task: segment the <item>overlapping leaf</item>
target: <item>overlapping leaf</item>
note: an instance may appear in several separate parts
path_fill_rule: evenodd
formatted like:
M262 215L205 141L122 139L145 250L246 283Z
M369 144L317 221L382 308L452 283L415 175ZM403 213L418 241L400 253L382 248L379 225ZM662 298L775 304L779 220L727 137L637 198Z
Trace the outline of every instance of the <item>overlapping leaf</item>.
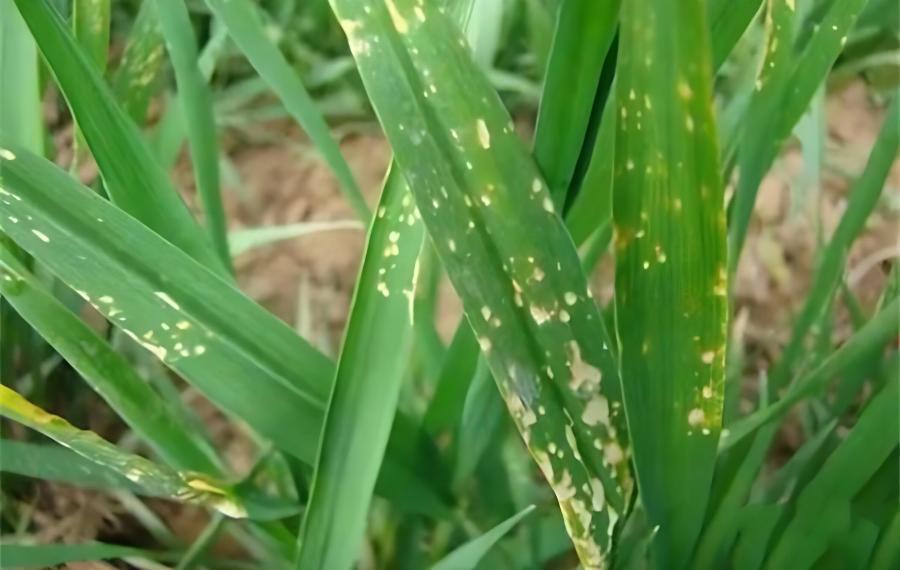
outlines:
M140 487L146 494L210 506L231 517L247 517L247 510L238 500L231 489L216 481L203 475L177 471L120 450L94 433L76 428L60 417L48 413L32 404L10 389L0 385L0 415L21 423L51 438L82 456L123 476Z
M553 487L584 566L600 567L618 516L623 514L630 488L616 368L607 333L591 299L574 248L556 212L546 186L511 127L500 101L467 53L464 40L445 15L431 7L406 0L373 5L356 0L334 0L332 6L346 32L366 88L414 195L429 233L463 303L467 315L515 421L530 450Z
M193 425L169 406L160 395L134 371L124 357L118 354L80 319L41 287L33 275L5 248L0 245L0 292L24 319L53 346L56 351L99 393L131 428L170 464L181 469L188 469L216 475L221 473L221 464L210 442L194 429Z
M900 146L900 91L891 104L877 140L862 174L852 187L845 214L824 249L812 280L812 286L801 311L795 320L791 337L771 375L770 391L777 391L786 384L794 367L804 352L804 341L813 324L827 308L839 284L850 246L862 230L866 221L876 207L891 169L896 160Z
M285 325L253 303L233 287L115 207L82 186L49 163L24 151L4 149L0 161L0 228L97 307L104 316L204 392L214 402L239 417L287 451L310 462L315 452L332 364L297 336Z
M110 321L219 405L287 452L312 465L317 450L326 399L334 369L332 363L281 322L216 275L118 209L78 183L50 163L23 150L0 148L0 231L4 231L71 287L83 295ZM379 491L397 500L412 497L404 506L417 512L439 512L443 503L408 465L389 460L384 464ZM401 438L413 430L405 421L394 432Z
M784 141L807 108L845 44L847 36L866 0L845 0L830 3L822 17L815 24L812 34L799 55L793 55L793 45L787 24L797 6L792 0L771 0L769 34L765 63L761 69L758 82L746 116L738 158L740 175L732 207L729 231L729 264L732 272L737 267L759 186Z
M15 3L31 30L45 59L48 63L98 165L111 198L117 205L199 261L218 271L224 271L220 261L216 258L208 241L169 180L168 175L155 161L136 127L121 109L101 76L75 42L59 15L46 0L22 0Z
M230 35L266 83L270 85L282 101L289 112L305 130L319 150L339 181L346 198L362 220L369 220L370 214L369 209L347 164L314 102L293 69L266 34L256 8L249 0L206 0L209 7L227 28Z
M563 207L571 183L589 131L591 114L596 104L601 111L608 91L598 94L601 72L610 53L617 30L619 1L570 0L561 2L537 120L533 155L548 185L555 202Z

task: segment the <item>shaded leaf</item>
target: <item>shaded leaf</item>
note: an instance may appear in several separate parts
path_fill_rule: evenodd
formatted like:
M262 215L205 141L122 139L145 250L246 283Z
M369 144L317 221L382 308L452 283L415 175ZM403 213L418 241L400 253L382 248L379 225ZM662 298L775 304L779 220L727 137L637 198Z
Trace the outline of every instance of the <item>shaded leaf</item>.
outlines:
M468 570L476 567L478 563L489 550L521 520L533 511L535 507L531 505L479 537L461 546L449 554L431 568L434 570Z

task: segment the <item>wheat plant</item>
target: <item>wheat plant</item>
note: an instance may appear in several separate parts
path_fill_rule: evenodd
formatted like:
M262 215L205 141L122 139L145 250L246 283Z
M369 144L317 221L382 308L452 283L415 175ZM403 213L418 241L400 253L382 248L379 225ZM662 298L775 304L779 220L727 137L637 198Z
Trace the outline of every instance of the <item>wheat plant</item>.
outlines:
M293 2L145 0L136 3L121 55L109 58L115 4L107 0L0 0L0 413L4 418L0 463L4 476L3 567L44 567L84 560L123 559L136 567L345 569L364 568L806 569L900 569L900 510L898 506L898 273L895 265L873 310L861 306L845 276L848 251L879 204L900 143L896 81L882 91L887 115L863 170L855 173L837 230L820 241L808 293L774 364L755 386L759 402L741 410L743 340L733 316L734 281L761 182L805 117L815 112L836 62L864 49L893 3L874 0L344 0ZM214 77L234 58L252 78L231 90L270 94L281 116L297 121L333 174L368 237L340 350L331 358L240 291L232 259L238 251L320 228L279 227L229 234L223 207L222 133L226 106ZM193 542L151 523L152 544L41 544L16 525L14 494L22 476L105 490L140 506L135 496L167 499L209 512L209 525ZM294 64L272 30L299 13L321 45L338 50L394 152L378 201L368 205L312 90ZM64 419L43 409L49 390L78 391L48 380L62 366L99 396L127 427L127 436L113 443L88 430L85 414ZM538 111L531 143L516 130L505 93L520 84L492 68L503 41L527 43L537 72ZM183 395L183 382L203 395L257 446L252 469L237 471ZM57 167L43 108L49 92L58 92L75 125L72 166ZM436 284L445 275L462 304L465 315L447 346L435 333ZM805 440L783 465L766 461L782 424L802 416ZM201 215L189 209L168 173L184 145L189 157ZM588 279L604 254L615 262L614 298L606 305L594 296ZM854 332L839 345L830 339L839 306L850 310ZM210 548L225 533L241 545L246 555L231 559ZM93 161L100 176L83 185L79 170ZM107 327L83 320L85 305L104 316ZM805 153L822 141L811 137L798 134Z

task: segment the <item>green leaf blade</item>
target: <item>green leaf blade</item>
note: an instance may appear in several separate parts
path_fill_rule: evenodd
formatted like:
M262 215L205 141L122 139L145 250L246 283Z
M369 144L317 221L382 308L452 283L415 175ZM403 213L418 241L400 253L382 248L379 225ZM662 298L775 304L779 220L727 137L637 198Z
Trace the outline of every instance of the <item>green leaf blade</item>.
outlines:
M211 506L229 517L240 518L248 516L246 510L234 495L232 490L211 478L195 473L180 472L163 465L157 464L140 456L125 452L99 437L96 433L77 428L62 418L49 413L31 403L14 391L0 384L0 415L22 424L43 434L85 458L120 475L139 486L145 494Z
M766 60L776 64L771 71L768 65L763 67L747 113L738 158L740 175L733 202L729 230L729 266L732 273L736 270L749 226L759 186L781 147L804 112L842 50L848 34L865 4L865 0L846 0L831 3L827 11L817 23L809 40L800 55L792 56L792 43L783 41L775 42L773 38L784 35L784 28L771 27ZM771 6L773 16L781 14L783 20L787 20L787 11L793 13L793 2L779 0Z
M770 570L785 568L810 568L833 542L836 534L842 531L840 521L849 518L852 499L869 479L896 449L900 428L897 421L897 406L900 384L894 376L872 399L849 434L799 495L794 516L778 538L765 567Z
M16 142L39 154L43 154L43 128L40 87L38 51L27 26L12 3L4 2L0 7L0 77L5 88L0 92L0 138Z
M118 66L111 79L112 90L124 111L138 125L143 125L151 98L154 94L165 62L165 48L155 4L151 2L142 2L131 28Z
M117 353L101 338L50 294L43 290L33 275L5 248L0 245L0 292L15 309L110 405L166 462L180 469L188 469L215 475L221 474L222 465L211 444L181 415L174 413L158 393L135 372L124 358Z
M366 524L366 516L390 430L409 356L413 336L412 313L418 267L418 257L423 243L424 231L408 187L400 173L393 169L387 179L376 218L371 228L326 416L311 493L300 535L299 566L305 568L350 568L358 555Z
M230 35L260 75L273 89L290 113L306 131L339 181L346 198L362 220L370 220L371 213L349 167L310 95L284 57L266 35L255 6L247 0L207 0L208 6L227 28Z
M617 82L618 128L616 140L613 210L616 239L616 319L621 355L622 380L640 492L652 526L660 525L655 544L660 562L667 568L683 568L703 520L716 454L716 442L721 428L727 315L727 276L723 192L720 184L712 100L710 52L703 1L673 3L663 0L632 0L623 4L619 67Z
M81 185L47 161L22 150L0 148L0 229L31 253L66 284L83 294L100 313L211 399L214 404L243 421L282 450L310 465L315 461L327 397L334 371L332 362L297 335L289 327L246 297L239 290L127 215ZM417 512L439 512L444 506L414 469L389 456L379 479L379 491L398 501L414 486ZM405 423L391 434L406 437L411 428Z
M164 172L155 161L136 127L121 109L101 76L75 42L58 13L45 0L16 2L17 7L31 30L65 97L99 167L107 188L114 203L199 261L216 270L225 272L209 243Z
M229 251L226 237L227 231L219 184L219 154L212 100L207 84L198 66L199 54L187 7L181 0L156 0L157 11L161 27L176 76L178 95L184 117L189 117L185 125L197 189L205 216L205 222L210 239L225 267L231 267Z
M299 338L283 323L244 296L237 289L49 163L23 150L5 148L0 156L0 228L43 263L65 283L85 296L105 317L226 410L241 418L286 451L311 463L316 449L332 367L330 360ZM292 432L283 428L290 423Z
M519 431L555 492L583 565L591 568L603 565L619 515L624 513L630 488L616 364L608 337L581 273L577 253L557 214L545 183L515 133L497 96L467 52L459 32L441 11L406 0L373 5L357 0L333 0L332 6L348 38L366 88L410 186L438 253L463 303L467 316Z
M51 568L62 564L134 557L138 558L161 559L177 559L174 554L162 552L155 552L138 548L104 543L58 544L18 544L2 543L0 547L4 561L4 565L10 568Z
M433 566L430 570L464 570L477 567L478 563L491 548L519 522L533 511L535 507L531 505L501 523L492 529L475 539L461 546L449 554Z
M813 276L811 289L793 325L792 335L770 377L770 395L783 388L789 380L791 372L805 351L804 341L815 322L828 307L841 279L850 247L865 225L866 221L875 209L900 148L900 91L894 97L863 172L853 185L845 213L823 251Z
M533 155L545 178L556 203L563 205L588 131L589 119L595 104L602 69L617 31L620 1L569 0L560 5L536 126Z

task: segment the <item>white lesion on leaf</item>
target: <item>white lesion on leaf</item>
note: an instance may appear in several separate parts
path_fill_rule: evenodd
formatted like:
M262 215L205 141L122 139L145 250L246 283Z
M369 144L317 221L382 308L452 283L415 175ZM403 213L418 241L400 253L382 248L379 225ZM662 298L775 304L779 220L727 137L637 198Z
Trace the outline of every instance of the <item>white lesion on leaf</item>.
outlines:
M485 149L489 149L491 145L491 140L490 133L488 129L487 125L484 119L479 118L476 123L476 127L478 139L481 146Z
M155 291L154 295L176 311L180 311L181 307L172 297L165 292L161 291Z
M552 316L551 312L544 308L539 305L532 303L529 308L530 313L533 319L537 325L541 325L549 320Z
M409 25L405 18L400 13L396 5L393 0L385 0L385 4L389 13L393 25L397 32L401 34L406 34L409 30Z
M570 388L576 392L586 391L590 393L596 391L599 387L602 376L601 372L598 368L583 360L579 344L576 340L572 340L567 343L566 348L568 358L567 365L569 366L571 377L569 384Z

